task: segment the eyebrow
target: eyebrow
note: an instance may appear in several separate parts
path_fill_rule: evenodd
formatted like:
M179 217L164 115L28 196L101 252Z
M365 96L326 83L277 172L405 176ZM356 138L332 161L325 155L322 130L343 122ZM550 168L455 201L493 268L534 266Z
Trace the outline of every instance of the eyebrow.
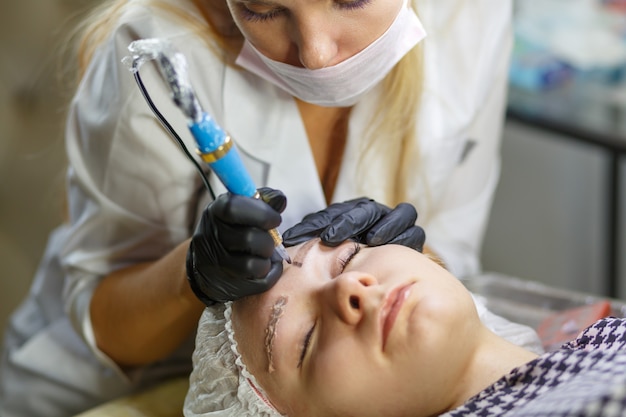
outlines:
M273 362L273 348L274 340L276 335L277 325L284 312L284 309L288 301L287 296L281 296L275 302L270 312L270 316L265 333L265 347L268 360L268 372L271 373L275 370Z
M240 0L240 3L248 4L252 5L261 6L275 7L278 6L274 1L266 0Z
M307 254L314 245L319 240L313 239L307 242L302 246L300 247L298 251L295 255L292 261L292 265L298 267L302 267Z
M278 323L284 312L285 307L288 301L287 296L280 296L274 303L271 309L265 332L265 348L268 361L268 372L271 373L275 370L273 362L273 351L274 341L276 336ZM301 267L307 254L317 241L317 239L312 239L300 247L293 258L292 262L292 266Z

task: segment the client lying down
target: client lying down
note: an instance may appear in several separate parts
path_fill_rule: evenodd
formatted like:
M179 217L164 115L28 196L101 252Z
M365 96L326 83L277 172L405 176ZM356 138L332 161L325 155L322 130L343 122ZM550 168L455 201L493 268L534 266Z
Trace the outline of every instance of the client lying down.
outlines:
M541 355L508 340L490 329L481 318L473 297L459 281L427 256L406 247L394 245L367 248L349 241L332 249L312 240L289 249L294 264L285 267L283 276L273 288L265 293L206 309L199 323L193 369L184 410L185 416L437 416L622 415L625 403L626 377L625 323L617 319L605 319L585 331L580 337L559 350Z

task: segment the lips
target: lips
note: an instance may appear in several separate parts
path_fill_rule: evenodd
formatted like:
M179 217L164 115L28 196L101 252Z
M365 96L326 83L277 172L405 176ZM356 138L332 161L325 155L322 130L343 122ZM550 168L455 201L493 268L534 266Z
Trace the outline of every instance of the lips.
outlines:
M405 300L406 300L411 290L412 283L410 284L396 288L390 292L381 310L382 332L382 345L384 351L387 339Z

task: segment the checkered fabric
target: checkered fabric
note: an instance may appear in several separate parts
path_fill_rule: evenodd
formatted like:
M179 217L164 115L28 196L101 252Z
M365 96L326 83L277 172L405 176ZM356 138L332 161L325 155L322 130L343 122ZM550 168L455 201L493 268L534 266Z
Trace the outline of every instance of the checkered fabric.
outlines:
M442 415L446 417L474 416L481 417L559 417L563 416L590 417L609 417L626 416L626 319L618 318L607 318L598 321L584 331L574 340L562 346L559 350L545 354L534 360L514 370L469 400L461 406Z

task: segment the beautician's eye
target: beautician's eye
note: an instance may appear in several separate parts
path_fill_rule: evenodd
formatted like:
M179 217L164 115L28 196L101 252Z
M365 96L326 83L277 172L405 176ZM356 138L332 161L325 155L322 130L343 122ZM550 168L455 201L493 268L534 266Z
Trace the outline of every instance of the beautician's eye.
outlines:
M343 272L352 259L358 254L361 248L361 247L356 241L352 247L352 250L346 254L342 255L345 257L339 259L340 267L340 273Z
M239 5L242 17L251 22L261 22L268 21L288 12L288 9L281 7L277 7L240 3ZM346 10L354 10L363 8L373 0L337 0L335 3L339 9Z
M339 6L337 7L348 10L352 10L365 7L367 5L372 1L370 0L340 0L335 3Z
M260 22L267 21L273 19L277 17L281 14L287 11L285 8L279 7L260 6L256 7L252 6L252 8L248 6L241 2L239 5L242 17L246 20L253 22Z

